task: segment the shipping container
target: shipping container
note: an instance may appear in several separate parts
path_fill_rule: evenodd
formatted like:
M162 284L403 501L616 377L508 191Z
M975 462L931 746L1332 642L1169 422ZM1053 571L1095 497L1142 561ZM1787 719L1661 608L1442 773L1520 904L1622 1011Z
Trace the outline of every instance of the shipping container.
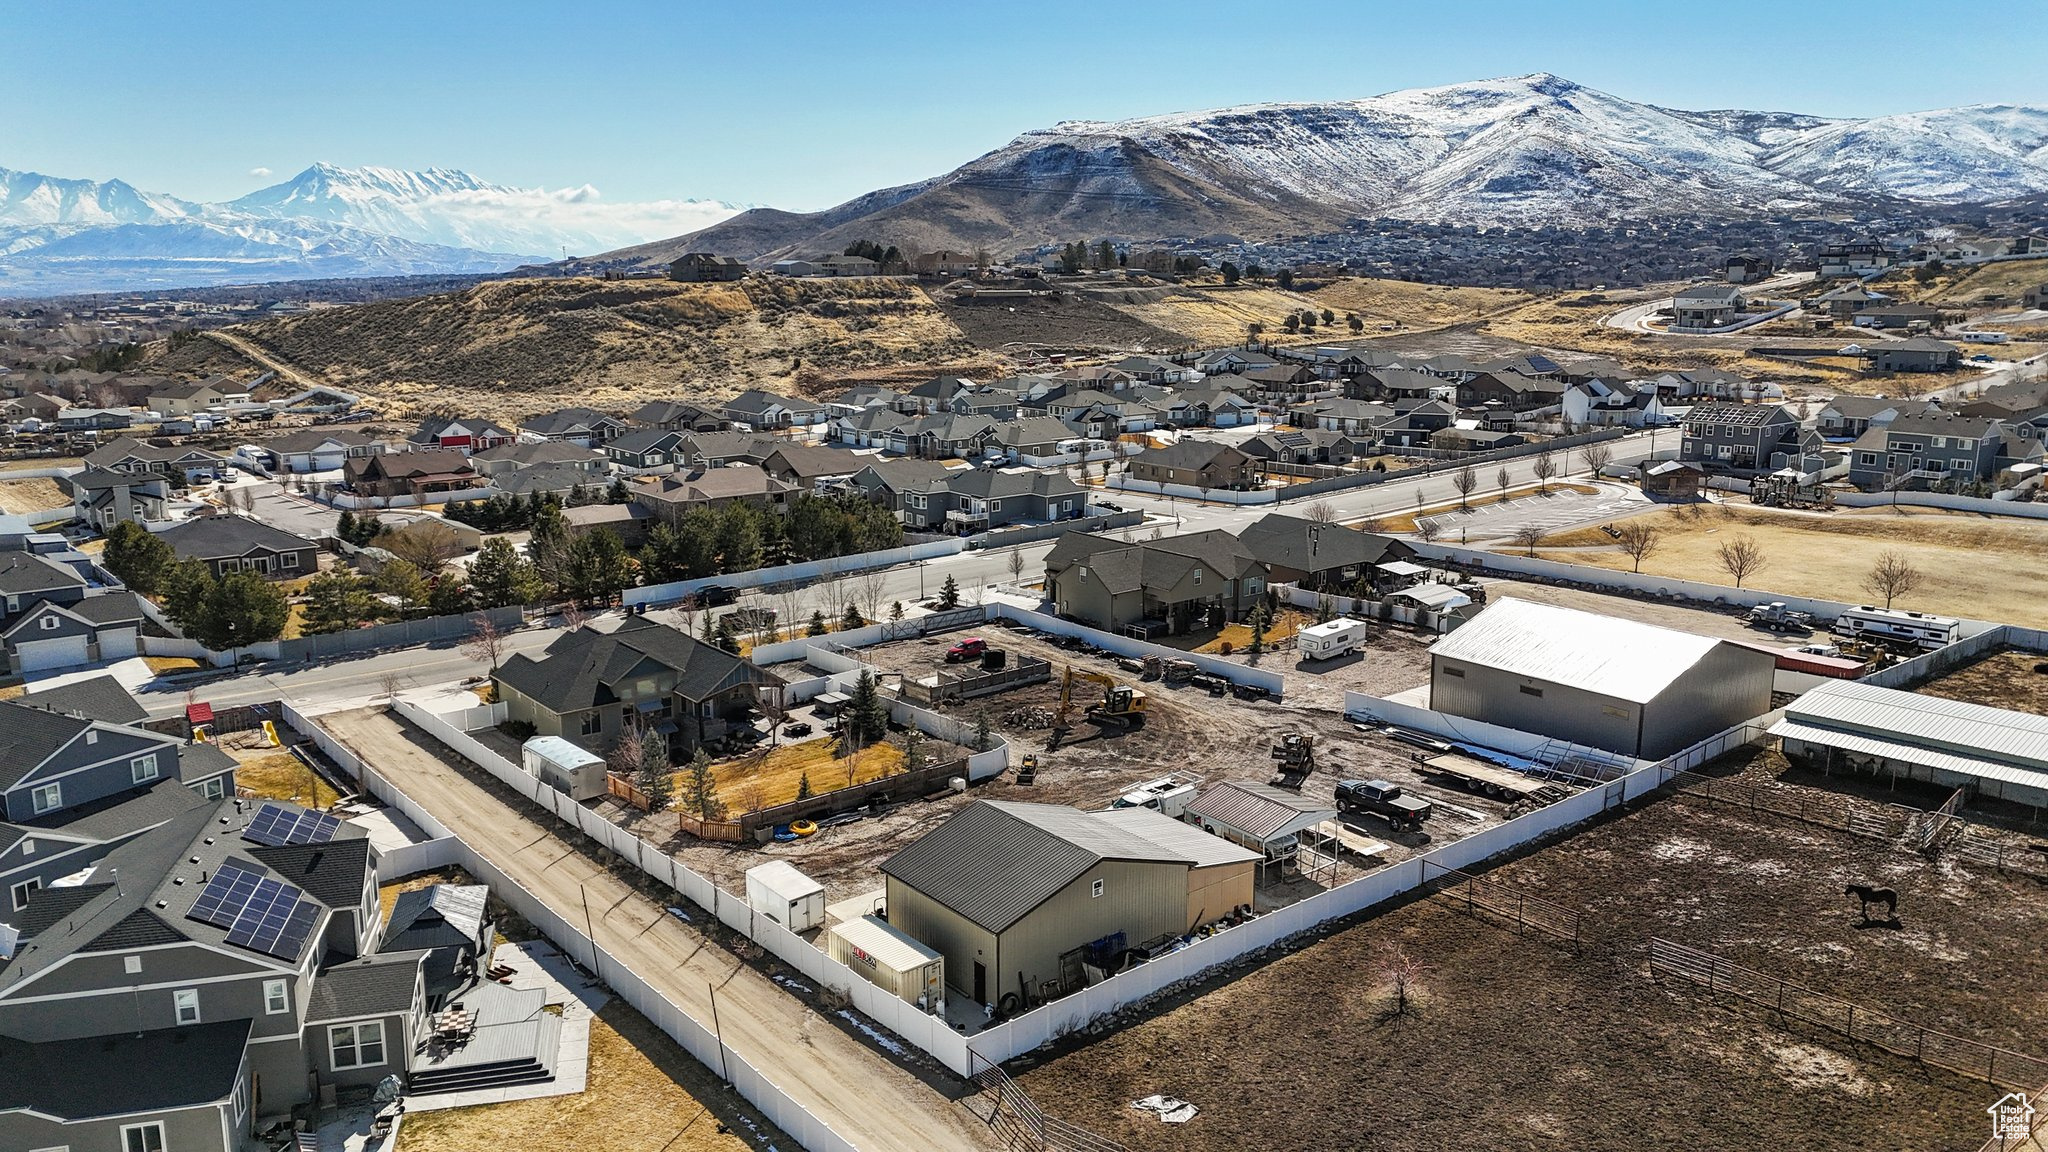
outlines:
M943 1012L944 956L870 913L857 920L836 924L829 930L829 956L884 990L935 1015Z

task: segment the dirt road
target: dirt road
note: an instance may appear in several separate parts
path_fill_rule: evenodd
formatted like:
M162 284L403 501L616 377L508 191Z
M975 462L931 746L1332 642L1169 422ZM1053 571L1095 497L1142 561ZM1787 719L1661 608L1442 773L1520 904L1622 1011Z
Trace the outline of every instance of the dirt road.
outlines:
M379 708L323 716L319 722L486 858L572 923L591 922L600 945L707 1028L713 1026L712 988L716 987L716 1020L726 1044L860 1149L932 1152L996 1148L984 1124L933 1087L853 1038L652 900L636 892L510 804L445 764L432 740Z
M237 333L222 329L216 329L201 334L242 356L261 368L274 372L283 380L302 389L308 389L321 386L319 381L314 380L283 361L261 349Z

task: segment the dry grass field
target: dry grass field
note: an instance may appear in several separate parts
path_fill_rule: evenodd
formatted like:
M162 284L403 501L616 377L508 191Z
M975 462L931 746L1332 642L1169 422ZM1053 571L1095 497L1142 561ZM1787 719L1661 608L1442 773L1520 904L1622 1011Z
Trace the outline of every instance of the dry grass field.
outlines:
M2018 308L2025 291L2048 282L2048 258L1996 262L1971 266L1954 266L1927 282L1920 282L1907 275L1889 275L1879 285L1879 290L1900 297L1958 309Z
M713 769L717 795L733 815L795 801L803 777L808 776L813 794L881 778L903 770L904 752L898 744L885 740L861 749L850 759L837 755L838 741L830 736L777 747L717 764ZM939 751L942 746L928 740L924 746L928 756ZM683 781L679 773L676 786L681 790Z
M1427 328L1476 321L1529 302L1532 297L1520 290L1445 286L1374 278L1347 278L1316 289L1312 294L1316 301L1340 314L1356 313L1370 332L1389 322L1409 328Z
M32 513L70 505L72 497L52 478L31 478L0 481L0 513L15 514Z
M226 748L238 761L236 776L237 786L258 797L286 801L317 809L324 809L340 799L335 789L290 753L266 746L252 749Z
M1762 547L1768 562L1745 586L1792 594L1855 602L1871 599L1861 583L1882 553L1903 552L1923 575L1921 586L1896 600L1895 607L2034 626L2048 625L2048 572L2038 559L2048 550L2048 522L1994 519L1925 509L1879 508L1819 514L1782 512L1742 505L1694 505L1698 512L1662 509L1629 519L1650 523L1660 532L1658 548L1641 564L1644 573L1729 585L1734 581L1719 567L1719 546L1746 535ZM1633 563L1600 528L1589 528L1549 537L1538 550L1542 558L1630 571Z
M1193 344L1221 345L1244 342L1250 323L1262 323L1268 338L1283 339L1281 324L1287 314L1329 307L1338 312L1339 324L1329 330L1328 339L1351 339L1349 331L1342 323L1342 310L1306 294L1253 286L1186 289L1169 293L1156 300L1129 304L1110 302L1116 309L1148 325L1180 335Z

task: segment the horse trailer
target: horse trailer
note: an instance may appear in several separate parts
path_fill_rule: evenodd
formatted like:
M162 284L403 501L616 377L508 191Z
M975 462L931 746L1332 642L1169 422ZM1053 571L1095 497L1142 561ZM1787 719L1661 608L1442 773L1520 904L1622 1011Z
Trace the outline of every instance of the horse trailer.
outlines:
M1844 611L1832 624L1834 633L1845 638L1866 640L1882 643L1905 643L1929 650L1939 649L1959 639L1960 620L1918 612L1862 606Z

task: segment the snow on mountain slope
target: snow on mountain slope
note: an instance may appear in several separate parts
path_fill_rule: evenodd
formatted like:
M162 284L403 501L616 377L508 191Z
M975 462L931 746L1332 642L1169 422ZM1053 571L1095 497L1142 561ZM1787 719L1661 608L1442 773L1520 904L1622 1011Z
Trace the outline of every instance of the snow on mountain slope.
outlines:
M76 224L81 225L146 223L187 218L205 213L205 207L167 196L140 191L119 180L103 182L62 178L0 168L0 226Z
M1889 116L1861 121L1843 121L1802 134L1766 155L1762 162L1773 170L1818 187L1865 193L1886 193L1916 200L1989 200L2048 191L2048 109L1995 104Z

